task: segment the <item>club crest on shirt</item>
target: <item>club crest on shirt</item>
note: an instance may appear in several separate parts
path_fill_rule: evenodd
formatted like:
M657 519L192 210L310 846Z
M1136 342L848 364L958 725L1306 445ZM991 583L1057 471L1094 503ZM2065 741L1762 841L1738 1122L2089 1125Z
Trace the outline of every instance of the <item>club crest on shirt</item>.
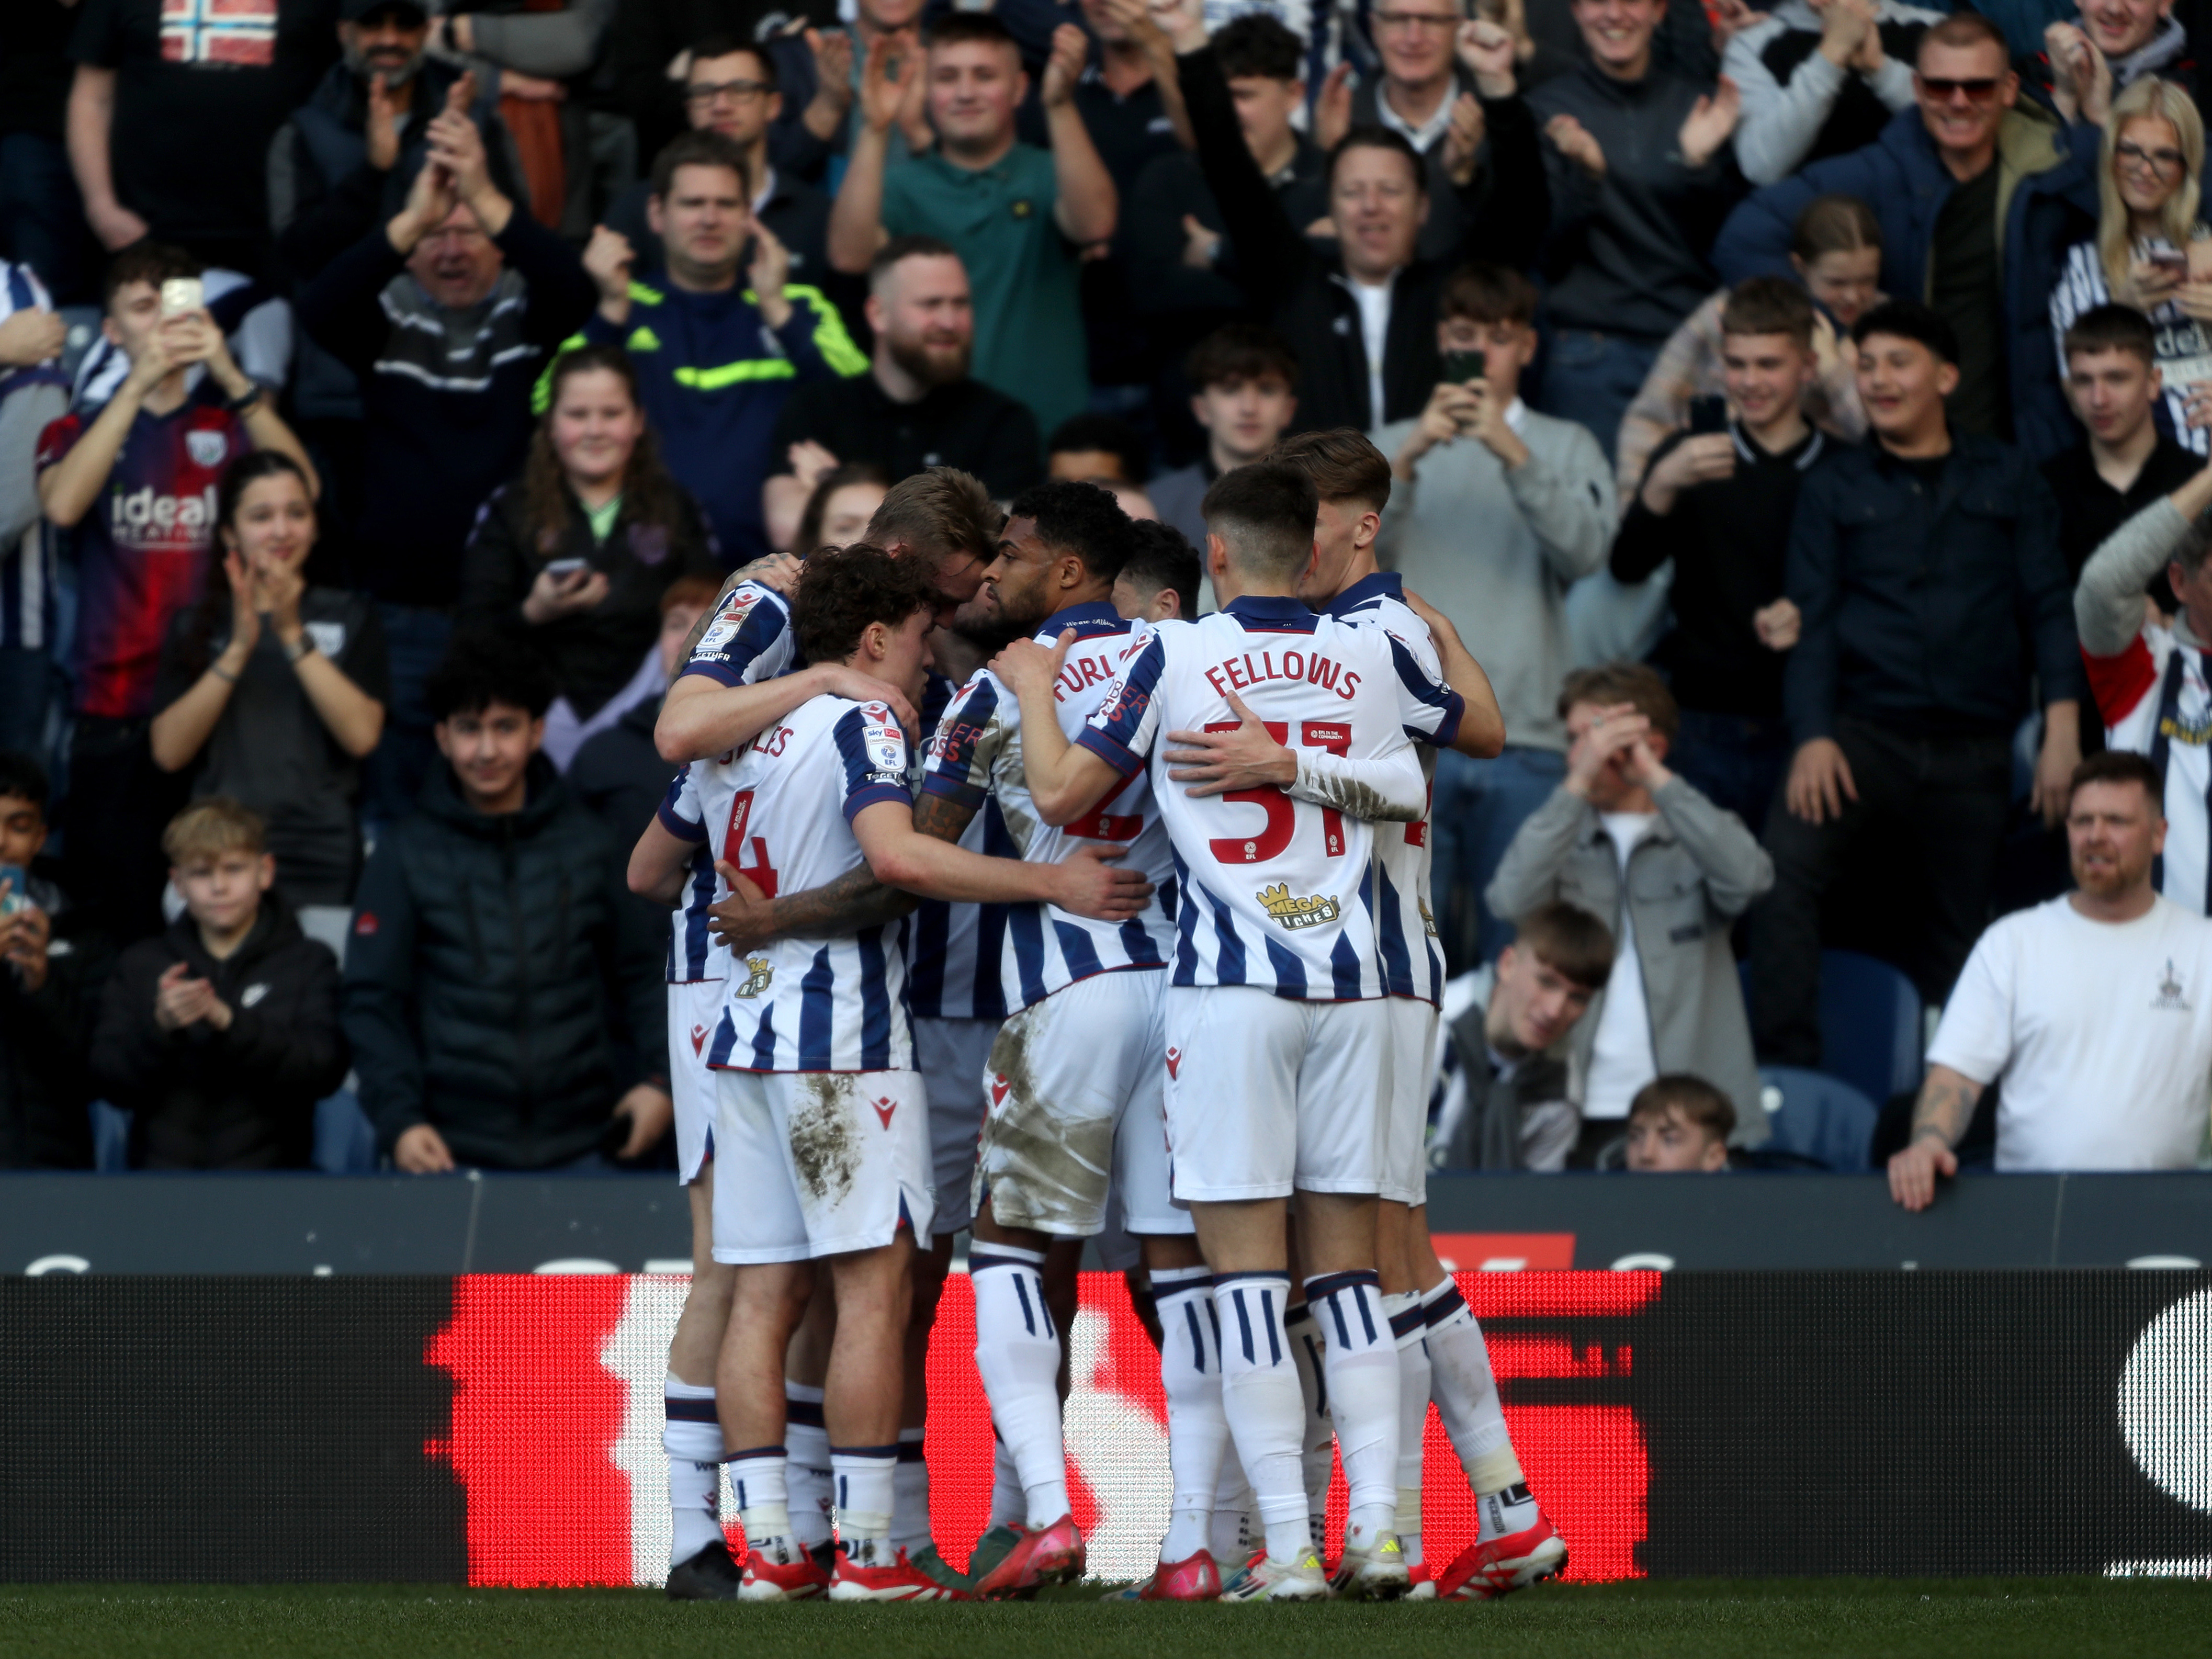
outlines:
M221 465L228 455L229 445L227 434L220 429L194 428L185 432L186 452L195 465L204 469L212 470Z
M1437 937L1437 931L1431 907L1425 900L1417 899L1417 903L1426 935L1431 938Z
M1335 921L1341 913L1335 896L1321 895L1300 897L1292 896L1285 884L1278 884L1261 890L1255 896L1271 917L1287 930L1295 930Z
M762 957L752 957L745 959L744 964L748 971L748 977L732 994L738 998L749 1000L757 998L767 992L772 982L774 969L769 959Z
M2165 716L2159 722L2158 733L2170 740L2201 749L2212 741L2212 706L2208 706L2192 720L2179 714Z
M2191 1006L2185 995L2185 988L2171 958L2167 958L2163 966L2159 981L2156 997L2151 1006L2154 1010L2169 1010L2185 1012L2191 1012Z

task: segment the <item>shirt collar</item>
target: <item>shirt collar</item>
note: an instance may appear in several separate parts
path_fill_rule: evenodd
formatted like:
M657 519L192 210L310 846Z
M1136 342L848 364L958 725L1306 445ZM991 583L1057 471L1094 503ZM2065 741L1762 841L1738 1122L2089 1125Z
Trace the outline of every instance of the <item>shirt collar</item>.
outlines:
M1055 638L1063 629L1075 627L1080 639L1103 634L1125 631L1130 625L1108 601L1087 602L1066 607L1048 618L1037 630L1040 637Z
M778 177L773 165L764 167L763 185L751 203L751 210L757 216L775 198L779 185Z
M1387 83L1378 88L1375 101L1379 122L1406 137L1414 148L1424 155L1449 127L1453 108L1460 88L1455 74L1434 113L1417 126L1395 112L1389 98Z
M1242 618L1271 622L1311 620L1313 613L1302 601L1292 596L1241 595L1220 608L1224 611Z
M1335 596L1328 607L1328 614L1339 618L1346 617L1353 610L1377 598L1387 597L1402 602L1403 587L1402 578L1397 572L1378 570L1358 580Z

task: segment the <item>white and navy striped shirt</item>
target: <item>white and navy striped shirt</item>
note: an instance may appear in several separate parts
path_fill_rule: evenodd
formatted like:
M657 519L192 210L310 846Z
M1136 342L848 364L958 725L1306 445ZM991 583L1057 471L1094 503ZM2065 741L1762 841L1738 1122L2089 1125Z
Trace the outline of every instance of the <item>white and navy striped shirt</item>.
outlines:
M887 705L823 695L792 711L750 744L737 763L724 842L744 851L738 866L767 896L819 888L860 866L864 858L849 822L861 809L881 801L910 805L911 744ZM775 940L730 962L721 1015L707 1059L712 1068L771 1072L861 1072L912 1068L912 1044L904 1002L903 919L836 938L789 937Z
M1437 1004L1443 983L1443 963L1437 948L1431 897L1430 814L1425 811L1419 823L1375 824L1379 951L1388 994ZM1329 615L1357 625L1380 628L1412 655L1432 680L1443 680L1440 658L1427 625L1403 600L1403 580L1395 573L1377 572L1348 586L1329 605ZM1433 802L1434 750L1425 747L1419 752Z
M1018 1005L1009 1001L999 968L1010 906L994 903L969 903L925 898L911 915L907 936L908 998L909 1011L917 1018L1003 1020ZM957 844L980 855L1016 859L1021 854L994 805L975 815ZM931 672L920 711L924 737L933 732L960 690L949 678ZM914 781L917 789L922 787L925 769L918 765Z
M29 495L33 481L27 470L18 482L32 514L27 526L10 544L0 545L0 647L51 652L54 642L57 583L56 532L36 513ZM58 357L41 363L0 368L0 403L43 387L46 416L40 419L34 404L26 404L17 414L29 413L28 429L34 439L47 419L58 417L67 407L67 383ZM0 322L22 310L52 310L51 298L28 264L0 262Z
M1352 1001L1388 994L1379 960L1372 826L1346 810L1317 805L1272 787L1195 798L1166 778L1167 731L1234 728L1227 696L1234 691L1284 745L1402 769L1400 792L1418 800L1425 787L1408 738L1447 744L1456 731L1463 704L1384 631L1315 615L1295 599L1246 595L1195 623L1163 622L1114 685L1077 741L1127 777L1150 763L1153 789L1173 845L1181 890L1173 985L1255 987L1289 999ZM1356 790L1345 795L1347 808L1362 804Z
M727 688L778 678L796 665L797 651L789 605L783 597L764 585L746 580L725 593L679 676L702 675Z
M977 811L992 805L1015 848L1014 856L1036 863L1059 863L1082 841L1103 841L1126 848L1125 867L1144 871L1156 886L1153 897L1139 915L1118 924L1073 915L1042 904L1012 907L1002 932L999 981L1013 1010L1027 1007L1072 983L1108 971L1164 969L1170 947L1174 875L1172 851L1147 776L1135 773L1082 820L1058 829L1038 817L1028 788L1022 750L1020 706L1009 690L986 669L962 689L935 729L926 766L922 789ZM1096 603L1066 609L1048 620L1035 637L1049 645L1069 626L1079 634L1054 692L1061 727L1070 739L1079 732L1122 669L1149 637L1145 626L1125 620L1108 604Z
M721 981L728 974L730 950L709 932L708 908L728 895L714 866L718 858L743 866L742 848L731 848L728 838L739 750L688 764L677 775L658 811L659 821L670 834L696 847L685 873L683 905L672 912L665 976L670 984Z

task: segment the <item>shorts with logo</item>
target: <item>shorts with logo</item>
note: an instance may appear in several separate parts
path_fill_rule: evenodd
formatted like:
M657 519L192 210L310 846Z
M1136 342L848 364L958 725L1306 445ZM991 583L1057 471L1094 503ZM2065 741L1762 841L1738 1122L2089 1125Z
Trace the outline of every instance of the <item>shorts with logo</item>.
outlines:
M903 1224L926 1240L932 1222L927 1102L920 1073L911 1070L864 1073L762 1073L726 1070L714 1073L719 1104L714 1127L713 1257L719 1263L744 1265L799 1261L887 1246Z
M1435 1046L1438 1013L1435 1006L1423 1000L1394 996L1383 1000L1387 1009L1391 1052L1390 1080L1386 1101L1385 1153L1381 1197L1416 1207L1425 1204L1426 1146L1429 1107L1435 1079Z
M1291 1000L1249 987L1170 987L1164 1000L1169 1075L1164 1103L1175 1198L1179 1201L1224 1202L1288 1196L1293 1189L1373 1194L1382 1189L1387 1151L1385 1102L1390 1098L1392 1048L1388 999L1331 1002Z
M988 1195L998 1223L1066 1237L1089 1237L1104 1230L1109 1185L1119 1196L1128 1232L1189 1233L1194 1224L1169 1195L1162 1114L1160 996L1165 975L1157 969L1099 973L1064 988L1007 1019L993 1046L985 1081L989 1097L975 1171L975 1204Z
M1001 1026L998 1020L987 1018L943 1018L916 1016L911 1020L915 1063L924 1080L927 1098L933 1188L937 1200L933 1231L944 1237L966 1229L973 1218L969 1200L987 1100L982 1080L991 1046Z
M667 987L668 1050L679 1181L687 1184L697 1177L703 1162L711 1155L717 1098L715 1073L705 1066L703 1054L720 1012L726 986L722 980L671 983Z

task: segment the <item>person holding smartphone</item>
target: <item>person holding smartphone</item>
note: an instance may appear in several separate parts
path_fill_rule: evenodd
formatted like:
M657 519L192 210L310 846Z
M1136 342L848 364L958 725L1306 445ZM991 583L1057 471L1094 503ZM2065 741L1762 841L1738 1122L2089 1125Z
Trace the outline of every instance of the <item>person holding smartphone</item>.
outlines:
M1374 441L1392 459L1394 484L1376 537L1377 558L1450 619L1491 679L1506 721L1507 748L1490 760L1441 751L1435 779L1435 880L1441 941L1453 974L1492 959L1512 939L1510 918L1484 909L1480 897L1521 823L1549 797L1565 775L1567 742L1555 695L1571 664L1565 605L1568 588L1601 567L1619 516L1610 468L1595 437L1579 423L1532 412L1520 398L1520 379L1536 353L1535 287L1522 272L1480 262L1455 270L1443 285L1434 339L1444 372L1418 417L1382 426Z
M2069 248L2052 289L2049 315L2063 380L2069 374L2065 337L2081 319L2100 306L2116 302L2143 312L2154 326L2161 393L2154 404L2158 430L2201 457L2212 452L2212 230L2198 216L2197 204L2203 173L2204 133L2202 118L2188 93L2172 82L2147 77L2130 85L2114 100L2097 173L2100 210L2096 235Z
M583 741L666 686L656 648L662 595L672 582L688 575L720 579L724 564L702 509L664 465L647 427L635 370L623 348L614 344L588 344L563 350L548 372L546 407L520 473L493 495L471 532L462 561L459 610L462 623L519 629L552 667L560 694L548 714L545 751L562 770Z
M129 375L102 407L75 410L44 428L35 458L39 497L48 521L77 533L78 609L70 659L76 697L66 842L70 884L118 941L135 939L161 926L158 903L167 871L158 840L161 826L184 799L178 784L154 766L147 737L162 640L171 619L200 591L215 540L216 483L229 463L249 450L267 448L290 455L313 492L317 478L304 449L276 410L274 398L240 369L204 306L199 264L180 249L144 241L116 256L106 274L104 336L130 358Z

